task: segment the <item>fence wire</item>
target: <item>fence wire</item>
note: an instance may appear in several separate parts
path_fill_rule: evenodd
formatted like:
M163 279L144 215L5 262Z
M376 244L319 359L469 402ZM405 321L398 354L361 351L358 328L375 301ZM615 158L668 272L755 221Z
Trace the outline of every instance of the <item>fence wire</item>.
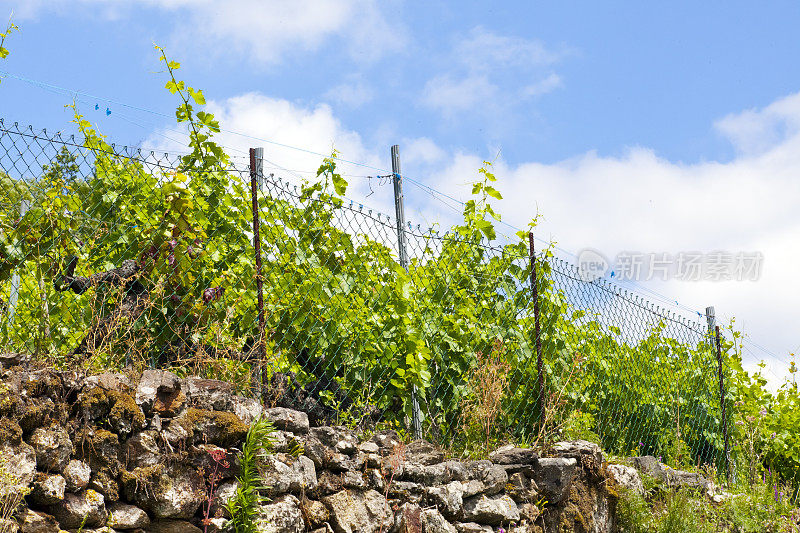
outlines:
M265 332L259 332L249 167L207 173L187 170L185 158L116 147L87 149L85 140L0 123L0 350L30 355L34 362L104 368L127 365L155 366L231 380L269 404L304 409L316 420L366 427L388 426L410 435L417 407L423 437L456 449L488 448L506 440L543 445L557 438L586 438L600 442L609 453L661 456L694 464L725 462L724 428L732 409L723 417L719 383L730 371L718 362L715 343L705 326L664 310L606 280L585 281L576 266L540 250L533 260L527 241L493 246L469 223L442 234L404 226L409 262L407 271L399 266L396 220L337 197L326 187L310 190L271 176L259 179L259 227L263 269ZM531 272L534 262L539 312L538 338Z

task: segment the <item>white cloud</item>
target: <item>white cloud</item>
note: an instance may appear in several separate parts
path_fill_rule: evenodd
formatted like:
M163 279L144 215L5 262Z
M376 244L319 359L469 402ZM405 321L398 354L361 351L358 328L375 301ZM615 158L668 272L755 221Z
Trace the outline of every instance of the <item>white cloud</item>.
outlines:
M455 55L458 60L469 69L482 71L499 68L520 67L525 69L540 66L553 64L563 56L565 52L549 50L539 40L531 40L513 36L497 35L480 26L472 29L466 37L458 42L455 47Z
M543 95L553 91L558 88L560 88L563 84L561 77L554 73L551 73L545 78L531 84L524 88L523 93L527 96L535 97Z
M144 7L183 14L175 29L176 41L196 49L198 44L204 44L207 50L229 53L231 49L250 56L258 63L269 65L278 63L287 55L305 51L315 51L331 38L340 37L354 59L364 61L373 61L385 53L403 48L403 28L391 30L381 10L382 5L376 0L228 0L222 2L211 0L136 0L122 4L116 0L27 0L23 2L6 0L2 4L12 6L20 18L33 18L44 12L63 12L75 9L76 3L100 11L99 15L115 18Z
M368 85L361 76L349 76L346 81L329 89L324 95L325 99L338 103L347 107L355 108L370 102L374 97L374 92L371 86Z
M548 49L539 41L495 34L481 27L476 27L455 43L451 52L445 69L432 77L425 85L420 100L421 104L436 110L449 118L457 118L461 112L503 122L512 109L523 104L532 97L538 97L563 86L562 78L551 70L553 65L562 59L569 52Z
M772 144L756 153L743 154L728 162L675 163L657 156L651 149L633 148L620 157L606 157L590 152L551 164L532 162L511 165L500 159L493 168L505 199L495 205L509 223L522 228L538 212L544 216L535 233L546 241L554 237L560 247L575 253L586 246L597 249L612 258L622 250L675 253L692 250L760 251L764 256L762 278L756 282L643 282L644 286L667 295L698 311L715 304L720 321L735 315L738 323L754 340L784 357L800 343L792 326L800 320L800 281L796 274L800 261L798 206L800 202L800 130L782 128ZM334 143L345 158L385 169L388 165L388 147L368 146L359 134L346 128L326 105L307 107L257 94L249 94L210 104L224 128L326 153ZM445 151L429 138L404 139L400 149L404 174L460 199L467 199L483 158L477 154ZM440 201L408 181L405 191L407 217L415 223L448 225L458 219L460 207L449 200ZM725 117L728 124L737 124L735 140L752 138L782 110L780 123L800 122L800 113L787 104ZM224 133L222 143L243 150L252 145L264 144L267 158L289 169L312 171L319 165L320 157ZM352 176L349 196L389 214L393 213L391 187ZM786 368L782 363L768 360L768 377L785 376ZM354 174L375 174L370 170L343 164L342 171ZM753 358L767 357L758 351L746 354L753 369ZM512 234L513 230L497 225L503 233ZM775 104L800 98L797 94Z
M427 82L423 91L422 101L425 105L437 109L447 116L456 113L473 109L480 104L488 105L497 94L499 90L497 86L489 82L485 76L477 75L455 80L451 75L444 75L432 79Z
M761 110L754 109L728 115L714 124L717 130L728 138L741 153L753 153L762 152L771 148L783 138L800 133L800 92L777 100Z

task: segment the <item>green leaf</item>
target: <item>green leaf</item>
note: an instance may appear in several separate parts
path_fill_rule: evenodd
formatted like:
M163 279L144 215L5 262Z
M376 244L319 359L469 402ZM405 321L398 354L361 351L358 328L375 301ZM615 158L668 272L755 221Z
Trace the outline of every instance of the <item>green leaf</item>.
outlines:
M338 174L333 174L332 179L335 191L337 195L342 196L345 194L346 190L348 184L347 181Z
M484 187L484 191L490 196L501 201L503 198L499 191L497 190L493 187L487 185Z
M206 101L201 89L196 91L196 90L189 86L188 91L189 94L198 105L205 105Z

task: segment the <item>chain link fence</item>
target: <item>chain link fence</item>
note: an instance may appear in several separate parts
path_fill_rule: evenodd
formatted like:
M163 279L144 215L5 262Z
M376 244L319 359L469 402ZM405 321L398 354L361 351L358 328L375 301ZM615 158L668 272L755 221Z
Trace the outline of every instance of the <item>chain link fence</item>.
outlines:
M442 234L403 226L408 265L400 266L396 218L366 209L334 194L329 182L334 170L321 174L318 187L297 185L271 176L258 176L258 225L254 227L250 167L205 173L185 170L185 158L105 145L88 148L85 140L0 123L0 352L22 354L34 363L91 367L152 366L230 380L270 404L303 409L315 420L364 427L389 427L464 451L488 449L506 440L541 445L563 438L589 438L616 455L649 454L693 464L711 463L721 467L726 460L726 427L731 411L720 395L729 370L718 361L718 347L706 326L664 310L606 280L584 281L577 267L544 250L535 255L527 238L499 246L487 241L479 223L467 221ZM258 229L263 290L260 304L253 229Z

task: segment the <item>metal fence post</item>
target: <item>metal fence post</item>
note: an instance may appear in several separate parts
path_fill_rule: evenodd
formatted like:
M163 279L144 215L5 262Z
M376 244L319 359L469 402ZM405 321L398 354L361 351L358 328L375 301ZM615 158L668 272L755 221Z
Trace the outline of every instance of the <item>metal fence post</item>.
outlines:
M531 271L530 276L534 308L534 325L535 345L537 356L538 390L541 422L543 426L545 422L545 412L546 408L545 403L544 374L540 330L540 317L537 278L537 272L535 256L534 237L532 232L529 232L529 243Z
M720 328L716 324L714 328L715 334L716 354L718 366L720 397L722 425L724 444L725 462L726 476L729 481L732 481L731 463L727 422L725 399L723 364L721 351Z
M264 311L262 265L261 254L259 210L257 182L263 179L263 148L250 148L249 152L250 160L250 169L253 221L253 234L255 256L257 296L258 324L258 338L255 346L257 359L255 377L257 381L257 393L260 397L263 383L262 369L264 360L266 356L265 343L265 318Z
M396 212L396 221L398 240L398 254L401 267L408 271L408 262L406 244L404 208L402 185L402 178L399 155L399 145L392 145L391 152L394 196ZM422 439L421 415L417 395L417 389L415 385L412 390L412 425L415 438Z
M8 325L11 326L13 322L16 310L21 282L19 273L19 269L16 269L12 277L8 306L8 312L9 316L8 321ZM29 208L27 200L22 199L20 205L20 219L23 218Z

